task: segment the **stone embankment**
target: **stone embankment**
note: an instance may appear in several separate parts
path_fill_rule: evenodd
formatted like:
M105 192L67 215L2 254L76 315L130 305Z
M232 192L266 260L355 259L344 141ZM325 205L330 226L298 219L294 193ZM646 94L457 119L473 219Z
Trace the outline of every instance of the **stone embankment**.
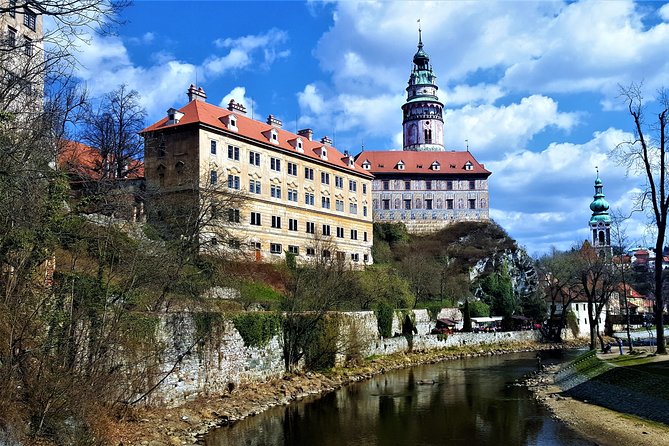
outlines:
M551 411L555 418L563 422L582 435L600 445L669 445L669 399L667 395L669 380L666 375L647 373L632 366L617 366L606 361L615 355L603 355L599 357L593 353L580 358L566 366L549 366L541 373L527 378L525 383L539 401ZM669 358L655 357L648 355L647 362L665 361ZM641 356L646 356L648 352L636 352ZM638 365L638 360L629 361Z
M166 445L191 445L210 430L262 412L272 407L288 404L311 396L325 394L350 383L364 380L381 373L402 368L460 358L553 348L557 349L576 346L573 344L540 344L536 342L516 342L500 345L490 344L398 353L366 360L359 366L335 369L325 374L317 373L308 373L288 375L258 383L243 384L229 392L214 395L202 396L176 407L151 408L147 407L138 409L117 426L117 440L125 445L161 446Z

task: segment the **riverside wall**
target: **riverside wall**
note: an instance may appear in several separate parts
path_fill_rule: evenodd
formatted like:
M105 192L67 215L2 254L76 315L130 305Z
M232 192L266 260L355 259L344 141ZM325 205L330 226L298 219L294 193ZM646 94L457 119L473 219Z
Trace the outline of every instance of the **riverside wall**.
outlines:
M275 336L263 347L250 347L245 345L242 337L231 321L224 321L203 341L198 342L198 327L195 313L184 312L163 315L156 335L164 347L162 358L158 361L156 379L159 385L147 400L147 404L173 407L203 395L227 393L241 384L266 381L284 375L283 351L280 336ZM412 310L411 315L416 331L410 336L400 335L402 322L408 313L399 311L395 314L392 327L393 337L383 339L379 334L376 315L370 311L340 313L339 335L342 354L338 355L337 361L343 362L347 356L344 352L355 349L360 356L385 355L413 350L429 350L450 347L505 343L540 340L540 334L536 331L476 333L456 333L448 335L431 335L430 331L434 327L427 310ZM455 316L456 309L444 309L440 314Z

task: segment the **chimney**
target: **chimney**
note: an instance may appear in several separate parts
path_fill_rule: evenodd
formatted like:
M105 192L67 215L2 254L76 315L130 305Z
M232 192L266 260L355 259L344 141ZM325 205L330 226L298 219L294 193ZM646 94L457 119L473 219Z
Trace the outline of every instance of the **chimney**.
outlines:
M325 136L321 138L321 143L325 145L330 146L332 145L332 140L327 136Z
M310 129L303 129L298 131L298 135L306 138L310 141L312 140L313 136L313 131Z
M233 99L231 99L228 105L228 110L233 112L237 112L242 114L246 114L247 113L246 108L243 104L239 103L238 103Z
M268 115L266 123L273 126L273 127L280 128L282 127L282 121L276 118L271 114L269 115Z
M189 102L195 100L206 102L206 96L205 91L201 88L203 87L196 88L194 84L191 84L188 90L187 95L188 93Z

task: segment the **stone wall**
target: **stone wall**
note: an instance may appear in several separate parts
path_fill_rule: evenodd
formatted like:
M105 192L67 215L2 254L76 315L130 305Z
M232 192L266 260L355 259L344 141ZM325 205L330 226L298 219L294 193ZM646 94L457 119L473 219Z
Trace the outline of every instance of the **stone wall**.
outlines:
M197 315L192 313L176 313L163 316L159 328L158 337L165 347L158 378L163 379L156 391L151 394L149 404L175 406L203 394L223 393L244 383L257 382L282 376L284 372L282 348L279 335L275 337L262 347L247 347L231 321L223 321L213 327L207 342L197 342L199 336L196 321ZM339 353L336 360L341 363L354 354L362 358L374 355L386 355L409 350L425 350L468 345L497 344L520 341L537 341L540 333L533 331L485 333L457 333L446 336L428 334L435 324L430 319L427 310L413 310L417 334L410 336L395 336L391 338L380 338L375 314L371 311L341 313ZM393 323L393 333L401 333L401 319L407 315L408 311L396 311ZM458 315L453 310L442 310L441 314Z

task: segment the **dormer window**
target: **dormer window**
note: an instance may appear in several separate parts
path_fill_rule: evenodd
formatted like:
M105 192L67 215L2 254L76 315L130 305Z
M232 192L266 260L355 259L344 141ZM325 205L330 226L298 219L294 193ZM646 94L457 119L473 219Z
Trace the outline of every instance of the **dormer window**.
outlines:
M472 170L473 170L473 164L469 161L468 160L464 166L465 170L469 171Z
M370 170L371 168L371 162L370 164L369 160L365 160L362 164L363 169L366 170Z
M297 152L302 153L304 152L304 147L303 143L302 138L297 137L288 141L291 146L293 146Z
M352 156L349 156L348 159L348 167L351 168L355 168L355 164L354 159Z
M274 127L263 132L263 135L268 139L270 143L277 145L279 144L278 133L276 129Z
M318 147L320 148L315 149L315 152L321 159L326 160L328 159L327 154L327 148L324 146Z
M396 168L399 170L403 170L405 169L405 165L403 161L401 160L397 162Z
M237 116L234 114L230 114L221 118L220 119L226 126L229 130L236 132L238 131L237 124Z
M167 112L167 119L168 117L167 125L178 124L180 120L184 115L184 114L173 108L170 108Z
M431 170L436 171L440 170L440 163L436 161L435 161L431 164L430 168Z

